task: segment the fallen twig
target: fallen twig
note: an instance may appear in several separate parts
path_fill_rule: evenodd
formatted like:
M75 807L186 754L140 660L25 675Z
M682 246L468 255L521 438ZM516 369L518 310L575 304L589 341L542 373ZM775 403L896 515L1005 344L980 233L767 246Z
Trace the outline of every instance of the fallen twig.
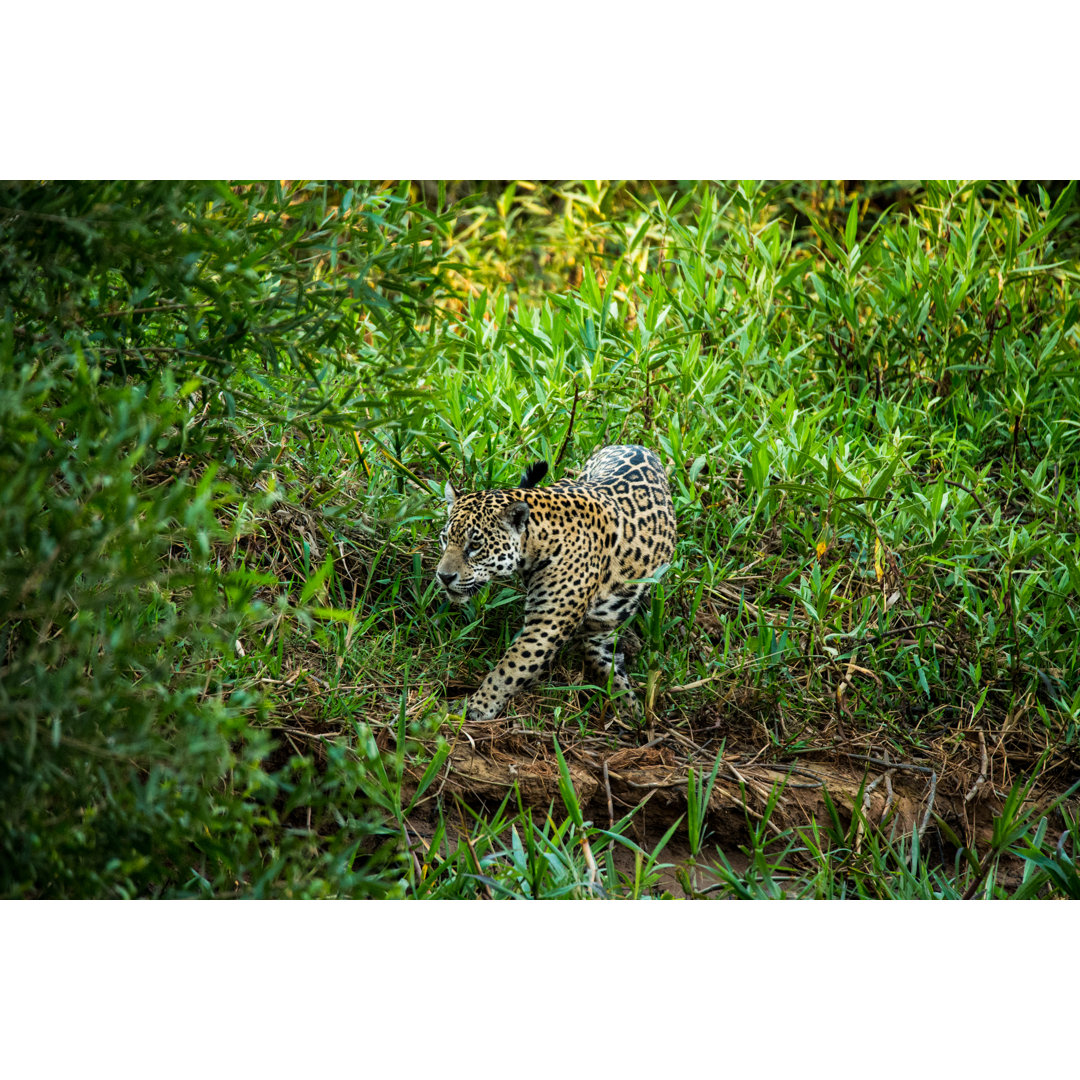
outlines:
M717 679L724 677L729 672L719 672L712 675L684 684L666 687L664 693L673 693L680 692L697 688Z
M869 814L872 793L881 782L885 775L884 773L864 788L862 799L862 812L856 824L856 831L853 850L857 855L861 848L861 842L864 832L865 822Z
M931 816L936 792L937 778L937 773L932 771L927 806L922 822L919 827L918 834L920 842L922 840Z
M928 775L936 775L933 768L907 763L895 763L864 755L860 755L842 751L836 751L841 755L853 760L862 761L889 769L897 769L916 772Z
M883 775L886 791L886 798L879 821L879 828L883 826L887 818L895 798L895 794L892 785L892 778L893 770L891 766ZM885 756L886 762L888 759L888 753L886 752Z
M988 762L988 756L984 733L980 728L978 733L980 745L980 773L971 788L965 796L965 804L973 800L979 793L987 778Z

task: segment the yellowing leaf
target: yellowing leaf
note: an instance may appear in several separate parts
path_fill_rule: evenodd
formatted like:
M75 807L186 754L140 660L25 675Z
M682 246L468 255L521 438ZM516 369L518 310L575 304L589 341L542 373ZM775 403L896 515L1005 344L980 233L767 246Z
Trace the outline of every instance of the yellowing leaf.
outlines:
M354 430L353 435L357 448L360 462L369 478L371 474L361 442L359 432Z

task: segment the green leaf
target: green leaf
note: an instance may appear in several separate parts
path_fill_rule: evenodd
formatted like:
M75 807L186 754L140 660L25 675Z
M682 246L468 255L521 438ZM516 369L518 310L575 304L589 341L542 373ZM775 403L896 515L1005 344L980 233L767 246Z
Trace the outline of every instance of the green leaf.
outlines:
M333 571L334 560L332 552L328 551L319 570L307 580L302 590L300 598L300 606L306 605L316 594L325 589L329 578Z
M857 195L853 199L849 210L844 232L845 246L850 253L853 250L857 234L858 220L858 210L859 200Z

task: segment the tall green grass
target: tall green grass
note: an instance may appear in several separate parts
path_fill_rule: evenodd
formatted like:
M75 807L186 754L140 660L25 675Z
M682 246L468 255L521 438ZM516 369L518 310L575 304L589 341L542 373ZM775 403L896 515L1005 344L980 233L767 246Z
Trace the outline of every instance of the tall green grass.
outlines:
M439 406L397 432L392 456L430 479L443 471L476 486L511 483L525 461L558 453L575 391L580 397L570 465L604 442L641 440L658 447L670 463L682 541L667 601L687 613L705 603L724 605L725 661L757 660L750 677L770 683L778 660L818 658L806 671L813 690L857 649L869 651L884 690L944 711L986 693L998 708L1051 706L1043 723L1070 745L1076 740L1077 514L1076 262L1055 255L1075 234L1075 189L1029 198L1004 185L928 185L911 215L867 218L856 194L839 232L819 222L801 231L778 212L775 192L741 184L725 192L705 185L689 213L655 201L641 208L637 231L607 226L604 258L587 262L579 288L512 307L509 292L480 294L436 327L427 374ZM711 652L688 644L679 659L698 678L715 670ZM910 645L897 642L893 626L900 617L919 626ZM774 614L760 618L730 600L733 592Z

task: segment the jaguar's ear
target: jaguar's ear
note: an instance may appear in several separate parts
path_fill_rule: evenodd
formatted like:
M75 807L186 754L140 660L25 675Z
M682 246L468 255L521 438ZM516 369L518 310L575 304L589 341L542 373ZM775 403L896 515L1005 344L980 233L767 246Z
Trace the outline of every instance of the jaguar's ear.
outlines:
M519 534L525 529L529 516L529 506L527 502L521 501L508 506L503 513L504 520L512 531Z
M444 498L448 507L452 506L458 495L452 485L451 481L448 479L444 488Z

